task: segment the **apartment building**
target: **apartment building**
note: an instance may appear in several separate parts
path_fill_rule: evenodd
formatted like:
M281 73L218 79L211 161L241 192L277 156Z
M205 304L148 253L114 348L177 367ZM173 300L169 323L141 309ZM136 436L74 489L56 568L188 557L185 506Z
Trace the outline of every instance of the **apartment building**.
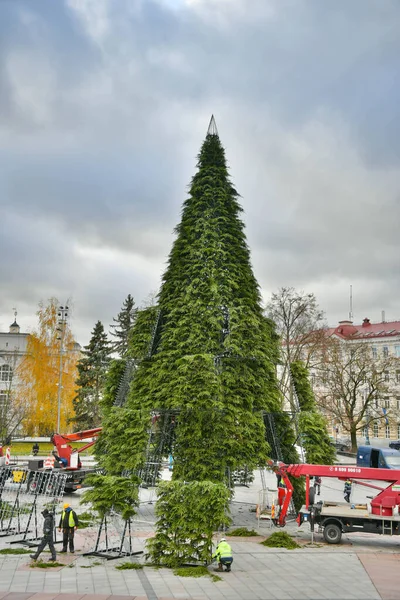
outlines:
M4 406L7 395L11 392L11 387L17 383L14 377L16 368L26 352L28 339L30 334L21 332L20 327L15 319L13 323L9 327L9 332L0 332L0 404Z
M337 327L329 328L326 332L328 337L339 340L347 349L351 349L351 345L362 343L368 344L372 365L375 360L377 367L384 362L388 365L383 372L383 377L385 384L385 392L375 395L366 413L366 419L370 426L364 428L362 433L365 437L376 438L400 439L400 321L371 323L370 319L365 318L361 324L356 324L349 320L340 321ZM310 376L316 396L323 396L326 383L323 379L323 368L311 370ZM358 404L362 405L363 395L368 393L368 380L364 386L359 386L358 393ZM335 434L338 425L332 418L332 433Z

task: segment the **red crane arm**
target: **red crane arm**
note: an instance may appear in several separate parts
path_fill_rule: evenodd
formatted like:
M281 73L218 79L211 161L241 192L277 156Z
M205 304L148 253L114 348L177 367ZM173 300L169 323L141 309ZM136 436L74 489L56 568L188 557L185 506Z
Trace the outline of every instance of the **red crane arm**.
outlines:
M79 453L94 445L98 436L102 429L101 427L69 434L60 434L56 433L51 437L51 441L57 449L57 455L61 458L66 460L67 468L71 468L71 455L76 452ZM95 438L75 451L69 443L70 442L88 439L89 438ZM80 468L80 459L78 459L78 468Z
M388 497L393 494L393 484L400 488L400 470L388 469L380 469L347 465L324 465L302 464L293 464L287 465L283 463L275 463L269 461L270 467L278 474L280 474L285 485L286 489L283 499L279 504L281 504L279 513L276 523L279 526L284 526L286 521L286 515L289 507L293 492L293 488L289 475L295 477L306 476L306 507L308 507L309 501L309 480L310 476L330 477L342 480L350 479L353 480L372 480L389 482L389 485L385 488L380 488L371 484L364 482L368 487L374 487L381 492L371 501L371 506L376 510L387 501ZM396 502L398 491L390 500L390 503Z
M396 482L400 480L400 470L390 469L380 469L364 467L359 467L351 465L324 465L302 464L294 464L286 465L282 463L278 467L279 472L285 472L295 477L299 477L308 475L311 476L332 477L342 479L365 479L381 481Z
M84 440L93 437L97 437L100 432L101 432L102 428L94 428L94 429L77 432L69 434L61 434L57 433L52 436L53 444L58 437L65 441L68 442Z

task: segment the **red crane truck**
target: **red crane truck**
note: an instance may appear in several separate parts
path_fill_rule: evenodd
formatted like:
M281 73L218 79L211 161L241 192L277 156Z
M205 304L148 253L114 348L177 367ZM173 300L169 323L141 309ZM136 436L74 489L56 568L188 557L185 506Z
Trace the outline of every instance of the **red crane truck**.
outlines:
M286 486L281 493L279 503L273 521L276 526L283 527L286 523L286 518L293 492L293 487L289 477L305 477L306 483L306 502L298 513L297 520L299 526L305 521L309 521L313 532L315 523L322 528L325 541L331 544L340 543L343 532L364 532L381 534L400 535L400 518L399 514L400 496L400 470L338 465L327 465L271 463L272 469L280 476ZM348 504L344 502L315 502L315 490L310 485L310 478L315 476L334 478L344 481L348 480L380 491L368 504ZM383 486L375 484L382 481Z
M52 456L45 460L41 459L33 459L28 461L28 465L29 471L27 485L32 492L37 483L34 473L39 471L58 468L67 475L65 487L65 492L73 492L82 487L82 483L86 475L95 472L97 469L83 469L79 454L90 447L94 445L102 428L94 428L94 429L68 434L53 434L50 439L55 448ZM69 442L88 440L90 441L78 449L74 449Z

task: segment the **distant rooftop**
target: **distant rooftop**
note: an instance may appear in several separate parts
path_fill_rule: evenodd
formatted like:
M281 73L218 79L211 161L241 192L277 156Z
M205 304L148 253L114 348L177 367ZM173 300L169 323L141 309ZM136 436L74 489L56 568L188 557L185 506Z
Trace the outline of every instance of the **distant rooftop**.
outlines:
M327 331L328 335L335 335L343 339L369 339L400 336L400 321L381 322L377 323L371 323L369 319L365 318L361 324L355 324L349 320L340 321L337 327L328 329Z

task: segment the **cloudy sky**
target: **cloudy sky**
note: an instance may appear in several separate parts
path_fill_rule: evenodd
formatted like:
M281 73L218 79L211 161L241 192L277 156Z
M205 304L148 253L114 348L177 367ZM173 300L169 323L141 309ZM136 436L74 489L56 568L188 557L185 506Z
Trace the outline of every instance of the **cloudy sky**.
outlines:
M139 0L0 0L0 248L1 252L0 331L9 327L14 306L24 330L35 326L37 303L52 296L73 301L72 327L80 343L87 343L97 318L109 325L129 292L140 305L159 286L187 190L211 113L215 116L235 184L241 196L253 264L265 301L282 285L314 292L331 325L349 314L349 285L353 285L355 321L367 316L378 322L384 308L387 320L400 318L400 170L400 80L400 2L394 0Z

